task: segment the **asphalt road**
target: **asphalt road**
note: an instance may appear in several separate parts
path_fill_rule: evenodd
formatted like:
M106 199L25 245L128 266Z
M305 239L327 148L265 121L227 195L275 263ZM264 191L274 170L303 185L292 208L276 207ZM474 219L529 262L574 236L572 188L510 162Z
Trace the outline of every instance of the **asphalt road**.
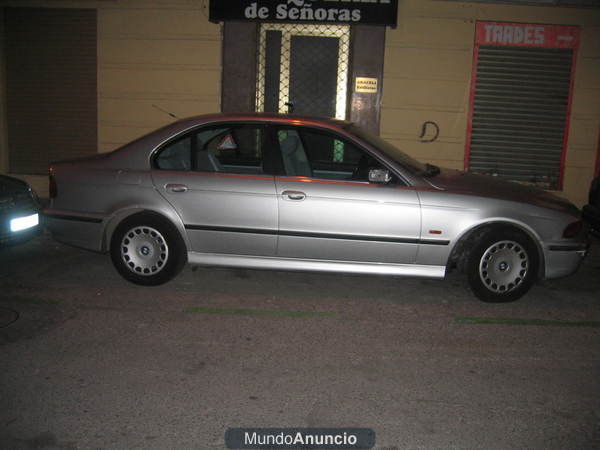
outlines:
M517 303L502 305L482 304L467 292L458 278L443 281L320 274L186 268L178 278L163 287L143 288L120 279L106 256L64 246L44 235L25 245L0 250L0 449L138 448L143 449L224 449L224 434L228 427L366 427L375 429L378 449L451 448L511 449L516 448L565 449L600 448L600 242L594 242L591 255L574 277L541 283Z

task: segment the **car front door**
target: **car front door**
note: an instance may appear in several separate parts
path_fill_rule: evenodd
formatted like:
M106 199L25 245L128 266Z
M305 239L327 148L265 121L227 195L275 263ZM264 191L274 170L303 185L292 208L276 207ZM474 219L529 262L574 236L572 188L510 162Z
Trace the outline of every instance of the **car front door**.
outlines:
M276 250L278 213L274 177L263 170L266 129L262 124L220 124L196 130L165 145L157 153L153 161L153 180L157 189L176 210L182 219L193 251L207 253L274 256Z
M418 197L415 191L397 178L386 184L369 183L368 178L369 169L384 167L364 150L333 133L319 129L296 127L279 127L276 133L286 175L275 178L279 210L279 238L277 256L338 261L350 261L406 264L415 262L419 245L420 231L420 206Z

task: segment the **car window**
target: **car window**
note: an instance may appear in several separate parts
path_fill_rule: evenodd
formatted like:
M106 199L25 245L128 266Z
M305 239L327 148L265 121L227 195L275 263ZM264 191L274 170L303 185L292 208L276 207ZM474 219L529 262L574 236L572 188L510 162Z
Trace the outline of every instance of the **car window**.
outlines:
M352 124L346 129L365 142L378 149L410 171L411 173L420 175L427 174L429 170L428 166L416 160L400 150L390 143L380 137L368 132L353 124Z
M381 164L362 149L342 139L336 135L312 129L290 128L280 128L277 133L278 140L286 174L290 176L304 176L324 179L343 180L368 181L369 169L384 168Z
M191 148L192 138L189 135L168 145L162 149L155 160L156 167L163 170L170 170L185 171L191 169Z
M155 168L163 170L214 172L244 174L259 174L263 172L263 164L262 149L264 138L264 128L259 126L239 124L241 125L214 126L195 131L168 144L159 151L155 159Z
M285 171L288 176L300 176L313 177L313 172L307 157L307 152L304 146L297 130L293 129L278 130L277 136Z
M231 173L239 173L258 174L262 173L263 159L262 150L264 138L264 130L261 126L245 125L238 125L205 132L198 139L198 143L195 153L197 170Z

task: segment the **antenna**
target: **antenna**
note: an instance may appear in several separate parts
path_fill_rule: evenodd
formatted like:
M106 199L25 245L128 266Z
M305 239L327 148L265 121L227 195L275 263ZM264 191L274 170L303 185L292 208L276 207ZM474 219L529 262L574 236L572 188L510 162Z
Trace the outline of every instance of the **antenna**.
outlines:
M162 112L169 115L170 116L176 119L179 119L176 115L154 104L152 104L152 108L153 107Z

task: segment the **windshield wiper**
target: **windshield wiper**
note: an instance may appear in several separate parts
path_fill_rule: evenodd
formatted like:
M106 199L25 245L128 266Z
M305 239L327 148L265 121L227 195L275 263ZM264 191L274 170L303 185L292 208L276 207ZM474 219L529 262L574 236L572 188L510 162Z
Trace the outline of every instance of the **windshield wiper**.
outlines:
M423 175L427 177L435 176L436 175L440 173L440 168L437 166L427 163L425 164L426 170Z

